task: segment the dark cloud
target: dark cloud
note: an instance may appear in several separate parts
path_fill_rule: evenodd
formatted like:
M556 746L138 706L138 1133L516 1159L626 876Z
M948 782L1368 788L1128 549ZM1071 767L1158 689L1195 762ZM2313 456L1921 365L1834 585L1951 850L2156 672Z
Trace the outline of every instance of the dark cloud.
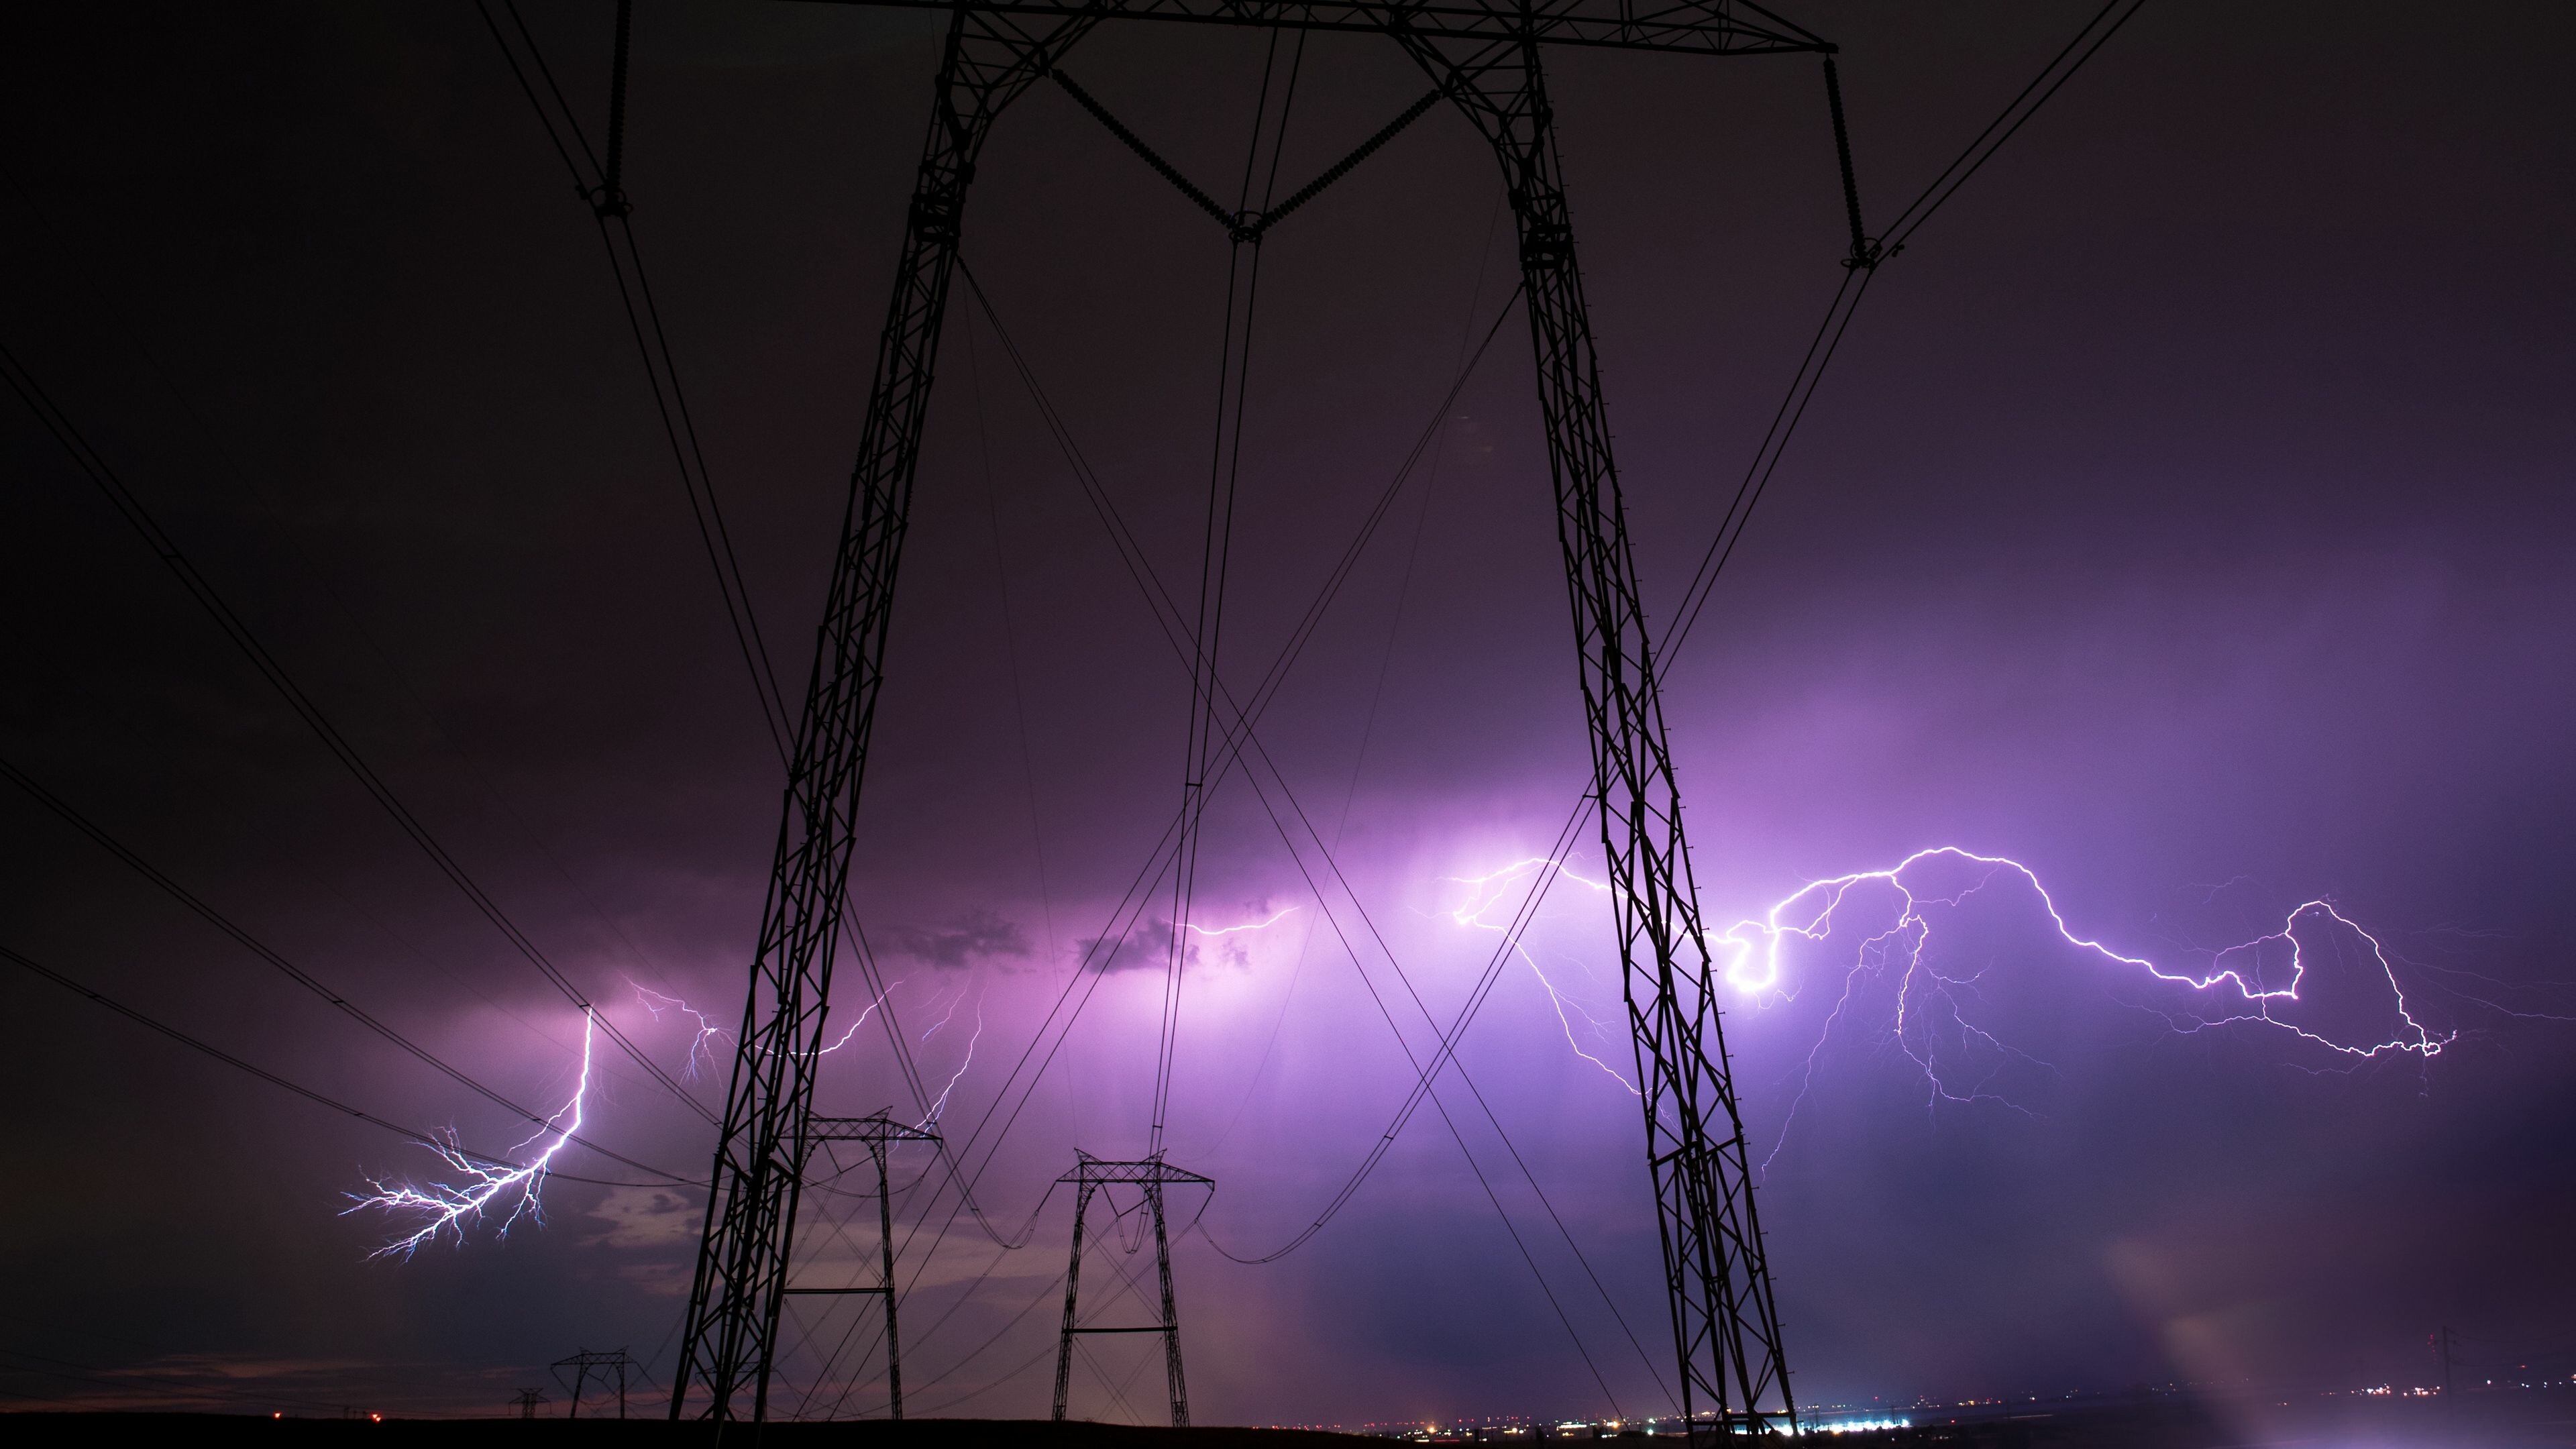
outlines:
M1021 926L989 911L971 910L940 929L899 925L875 931L876 943L884 954L906 958L939 968L956 968L997 957L1026 957L1031 947Z
M1149 968L1159 971L1169 968L1174 933L1168 920L1145 920L1136 922L1120 937L1097 936L1080 939L1076 944L1077 958L1090 970L1103 973L1135 971ZM1201 953L1195 940L1185 947L1184 966L1195 965Z

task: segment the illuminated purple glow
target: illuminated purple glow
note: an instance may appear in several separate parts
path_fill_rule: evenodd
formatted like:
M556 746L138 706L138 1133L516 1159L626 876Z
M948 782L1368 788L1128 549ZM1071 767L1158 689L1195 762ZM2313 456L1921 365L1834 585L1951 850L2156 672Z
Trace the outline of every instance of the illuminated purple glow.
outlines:
M2026 883L2060 943L2156 982L2211 996L2224 1005L2217 1013L2164 1014L2168 1027L2183 1034L2247 1022L2277 1029L2357 1063L2394 1054L2429 1060L2456 1039L2457 1033L2437 1034L2414 1017L2385 944L2321 898L2290 910L2279 928L2209 953L2205 970L2174 969L2077 934L2035 873L2017 861L1942 845L1918 851L1892 866L1811 882L1709 941L1725 980L1757 1004L1783 1004L1797 995L1784 952L1791 941L1822 946L1840 929L1864 929L1844 970L1844 987L1806 1059L1791 1121L1805 1098L1827 1036L1844 1017L1863 978L1895 972L1893 1040L1922 1076L1930 1102L1990 1103L2028 1114L2030 1108L1991 1087L1997 1072L1989 1067L1975 1082L1952 1085L1956 1068L1940 1060L1930 1012L1996 1061L2022 1064L2054 1078L2057 1069L1969 1021L1956 994L1976 987L1978 976L1948 974L1933 963L1934 912L1957 907L2003 877ZM1531 855L1479 875L1444 878L1469 887L1466 898L1446 914L1458 925L1499 932L1545 990L1570 1048L1634 1092L1632 1085L1579 1040L1573 1017L1580 1016L1599 1043L1616 1039L1600 1020L1557 987L1515 927L1491 918L1507 902L1515 912L1529 885L1547 870L1606 895L1608 884L1582 877L1554 858ZM2340 1040L2288 1016L2310 974L2308 931L2340 931L2361 944L2375 976L2384 983L2396 1026L2383 1037ZM1937 869L1963 867L1971 873L1966 881L1942 890L1918 878ZM1856 928L1844 918L1866 907L1887 912Z
M1547 995L1568 1044L1575 1054L1599 1068L1633 1096L1640 1095L1635 1085L1609 1063L1585 1050L1577 1035L1568 1011L1581 1016L1595 1038L1606 1045L1623 1039L1584 1007L1567 997L1548 976L1523 940L1524 933L1486 919L1487 913L1510 898L1508 888L1546 870L1606 895L1609 885L1580 877L1555 858L1527 857L1480 876L1443 878L1469 887L1467 898L1447 914L1459 925L1502 933L1509 948L1526 964Z

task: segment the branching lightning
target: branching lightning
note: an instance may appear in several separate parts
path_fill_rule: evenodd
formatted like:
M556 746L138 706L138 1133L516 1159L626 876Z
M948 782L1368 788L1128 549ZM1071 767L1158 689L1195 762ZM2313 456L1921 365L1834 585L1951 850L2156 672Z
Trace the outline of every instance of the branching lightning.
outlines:
M2430 1060L2457 1038L2457 1032L2436 1032L2415 1015L2388 946L2325 899L2310 900L2289 911L2277 928L2211 952L2190 970L2126 953L2076 933L2035 872L2017 861L1943 845L1919 851L1890 867L1813 881L1708 941L1725 982L1757 1002L1794 999L1788 947L1852 940L1841 996L1824 1025L1828 1036L1853 1005L1864 980L1894 978L1893 1039L1924 1077L1930 1102L1989 1103L2029 1111L1994 1085L2005 1073L2022 1069L2053 1077L2056 1069L1972 1022L1966 1010L1983 974L1943 969L1933 951L1936 917L2004 880L2026 884L2061 944L2148 981L2185 989L2215 1003L2217 1010L2163 1014L2169 1027L2187 1033L2244 1023L2284 1032L2353 1064L2394 1056ZM1548 993L1570 1047L1633 1091L1623 1076L1586 1048L1573 1023L1579 1015L1598 1042L1613 1040L1604 1024L1556 985L1518 931L1504 921L1533 877L1550 869L1596 892L1610 889L1547 857L1527 857L1480 875L1445 878L1469 888L1466 898L1447 914L1459 925L1500 932ZM2384 1035L2338 1035L2298 1018L2320 936L2357 944L2366 975L2384 986L2388 1018ZM1946 1038L1981 1066L1964 1075ZM1824 1035L1807 1057L1806 1080L1811 1080ZM1926 881L1949 872L1964 872L1964 880Z
M1185 925L1188 931L1207 937L1219 937L1243 933L1260 931L1274 925L1296 911L1297 907L1292 905L1281 909L1266 919L1226 927L1214 928L1203 927L1192 923Z
M1596 1040L1606 1044L1617 1039L1597 1017L1561 992L1523 941L1521 932L1486 919L1487 912L1509 900L1508 888L1541 871L1552 869L1565 878L1605 894L1609 885L1582 878L1551 857L1528 857L1481 876L1443 878L1469 887L1467 898L1447 914L1459 925L1492 931L1505 936L1508 947L1525 963L1548 996L1570 1048L1619 1083L1633 1097L1639 1090L1611 1064L1587 1051L1577 1037L1568 1010L1583 1017Z
M465 1155L452 1132L442 1141L422 1143L459 1177L461 1185L438 1182L419 1184L369 1178L370 1194L348 1194L352 1205L341 1212L342 1217L372 1208L420 1224L414 1232L386 1243L368 1256L372 1259L398 1255L406 1259L442 1233L451 1233L461 1247L469 1225L482 1221L498 1202L507 1199L508 1211L495 1234L502 1239L523 1218L543 1226L542 1189L551 1160L580 1128L590 1077L594 1017L587 1011L579 1077L572 1098L535 1133L512 1149L520 1152L543 1139L552 1139L525 1165L490 1162Z
M699 1075L701 1058L711 1067L715 1064L715 1052L711 1042L731 1035L724 1028L714 1023L707 1014L690 1007L681 999L648 989L630 980L629 984L639 1000L658 1022L665 1010L674 1010L695 1019L698 1030L690 1044L684 1064L684 1078L695 1081Z
M1834 936L1857 891L1879 885L1867 898L1886 902L1854 945L1839 996L1804 1064L1797 1096L1765 1166L1778 1155L1813 1082L1818 1056L1865 979L1895 973L1894 1040L1923 1075L1927 1104L1983 1102L2030 1110L1987 1088L2006 1067L2023 1063L2053 1076L2055 1069L1968 1021L1959 994L1973 991L1977 977L1946 974L1929 959L1937 911L1954 909L2000 880L2019 880L2030 889L2062 946L2151 980L2202 994L2219 1007L2214 1013L2162 1014L2169 1027L2184 1034L2243 1023L2281 1030L2355 1065L2388 1056L2436 1057L2458 1034L2436 1034L2415 1017L2385 943L2323 899L2308 900L2288 912L2277 929L2207 953L2205 970L2176 969L2078 935L2035 872L2015 860L1944 846L1917 851L1891 867L1810 882L1754 918L1736 923L1716 943L1726 956L1725 980L1754 999L1792 997L1782 952L1791 940L1820 945ZM2286 1016L2309 979L2309 933L2338 930L2361 943L2385 988L2395 1027L2377 1039L2338 1040ZM1953 1086L1940 1063L1937 1026L1945 1019L1964 1041L1989 1050L1993 1064L1976 1082ZM1942 869L1962 870L1966 878L1944 893L1910 876Z
M682 999L650 990L630 981L640 1001L658 1020L665 1010L673 1010L692 1017L699 1027L690 1045L684 1071L685 1076L694 1081L698 1073L701 1056L711 1067L716 1057L711 1041L730 1037L734 1034L713 1022L707 1014L691 1007ZM899 979L889 983L830 1045L818 1049L816 1056L827 1055L842 1048L903 981Z
M1730 957L1724 973L1729 984L1756 996L1783 990L1782 944L1790 937L1821 944L1834 932L1837 917L1855 886L1883 882L1896 901L1894 923L1860 941L1854 971L1898 945L1905 973L1944 986L1967 984L1932 970L1923 959L1934 930L1927 909L1955 907L2002 876L2016 877L2030 886L2061 942L2112 964L2133 968L2166 983L2217 994L2230 1014L2195 1020L2194 1029L2252 1021L2274 1026L2343 1055L2367 1060L2390 1052L2435 1057L2457 1034L2435 1035L2414 1017L2386 946L2324 899L2309 900L2289 912L2278 929L2211 953L2207 971L2173 970L2076 934L2037 875L2018 861L1947 846L1919 850L1892 867L1812 882L1772 906L1760 919L1740 921L1720 938ZM2274 1014L2286 1004L2298 1002L2309 968L2301 928L2319 923L2343 929L2366 945L2403 1027L2385 1039L2360 1045L2338 1041ZM1948 895L1921 893L1906 883L1907 871L1936 860L1971 867L1973 879ZM2263 984L2262 957L2287 949L2286 981L2277 987Z
M961 986L951 1001L943 1017L923 1031L919 1039L920 1044L926 1045L930 1039L952 1022L958 1008L962 1004L967 992L965 988Z
M975 1025L964 1057L923 1120L918 1126L926 1128L936 1125L941 1119L955 1088L972 1063L984 1024L981 993L978 992Z

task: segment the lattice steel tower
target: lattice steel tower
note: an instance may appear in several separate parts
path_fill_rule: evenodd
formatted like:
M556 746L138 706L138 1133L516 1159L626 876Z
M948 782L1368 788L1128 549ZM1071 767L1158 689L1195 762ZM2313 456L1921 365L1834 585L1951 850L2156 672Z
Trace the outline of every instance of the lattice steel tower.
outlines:
M1153 1333L1163 1338L1171 1425L1184 1428L1190 1424L1165 1215L1164 1188L1173 1185L1214 1188L1213 1179L1166 1164L1159 1157L1130 1161L1105 1161L1077 1151L1077 1168L1057 1181L1075 1187L1072 1237L1051 1418L1061 1422L1067 1415L1072 1359L1079 1335ZM1160 1310L1159 1322L1148 1325L1083 1325L1079 1316L1079 1279L1085 1244L1085 1217L1093 1196L1116 1186L1134 1186L1141 1192L1141 1208L1147 1215L1156 1251Z
M904 1416L895 1242L893 1234L889 1160L891 1146L899 1141L941 1145L941 1135L930 1128L901 1123L882 1110L863 1118L809 1118L804 1138L809 1153L830 1142L859 1143L868 1153L874 1173L879 1211L880 1271L877 1284L786 1286L780 1291L787 1296L876 1296L882 1299L890 1419L900 1421ZM794 1222L789 1222L789 1242L792 1249Z
M1712 963L1701 930L1691 865L1554 138L1540 55L1553 44L1709 56L1833 54L1830 43L1744 0L1438 0L854 0L951 13L888 320L881 336L840 545L793 758L673 1397L675 1418L697 1390L708 1416L763 1415L814 1083L881 660L941 326L974 162L999 114L1103 20L1124 19L1381 34L1400 46L1492 145L1514 211L1627 1000L1632 1027L1685 1413L1695 1425L1757 1432L1796 1424L1742 1126L1720 1031Z

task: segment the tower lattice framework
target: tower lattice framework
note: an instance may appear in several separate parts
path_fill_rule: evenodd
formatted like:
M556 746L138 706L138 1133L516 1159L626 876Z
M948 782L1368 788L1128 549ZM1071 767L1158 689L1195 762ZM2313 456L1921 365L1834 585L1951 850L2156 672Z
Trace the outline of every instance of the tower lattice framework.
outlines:
M1213 1179L1166 1164L1159 1156L1129 1161L1107 1161L1078 1152L1076 1169L1057 1180L1075 1188L1071 1248L1053 1394L1052 1419L1062 1422L1067 1416L1076 1339L1085 1334L1152 1333L1163 1339L1171 1426L1184 1429L1190 1422L1166 1224L1164 1188L1176 1185L1213 1189ZM1085 1325L1079 1314L1079 1290L1087 1212L1094 1196L1116 1186L1137 1187L1155 1246L1159 1292L1159 1321L1148 1325Z
M802 1162L810 1145L814 1084L887 625L968 185L994 120L1100 21L1115 18L1383 34L1402 47L1495 149L1515 218L1615 923L1633 1036L1684 1413L1695 1427L1757 1432L1796 1424L1744 1132L1719 1024L1715 971L1707 949L1554 136L1541 54L1551 44L1717 56L1833 52L1831 44L1751 4L1704 0L1642 8L1632 0L1393 0L1382 4L1273 0L855 0L951 12L933 110L862 430L845 522L795 747L672 1399L673 1411L765 1417ZM1175 1317L1167 1313L1174 1409L1184 1415Z
M803 1138L811 1150L830 1142L859 1143L868 1154L875 1178L879 1234L880 1268L877 1283L824 1286L784 1286L782 1293L788 1296L875 1296L881 1298L890 1420L901 1421L904 1415L901 1345L898 1308L900 1291L896 1274L896 1245L893 1229L889 1159L891 1147L898 1142L941 1144L941 1135L931 1128L901 1123L882 1110L863 1118L810 1118ZM792 1250L794 1223L788 1224Z

